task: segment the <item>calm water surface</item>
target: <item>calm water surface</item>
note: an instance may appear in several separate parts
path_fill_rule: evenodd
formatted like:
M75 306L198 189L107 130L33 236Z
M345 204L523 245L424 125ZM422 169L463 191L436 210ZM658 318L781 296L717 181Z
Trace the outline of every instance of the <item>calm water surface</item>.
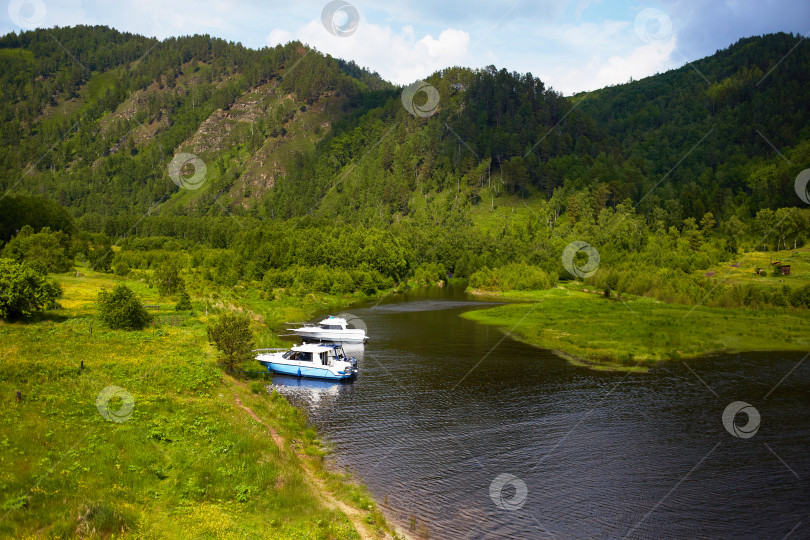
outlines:
M446 538L810 538L810 360L801 363L804 353L762 353L719 356L685 363L672 362L638 375L600 373L570 366L552 354L515 342L496 330L458 317L461 312L490 306L451 288L389 298L379 304L349 309L366 324L371 341L348 351L358 359L361 374L353 384L338 384L274 377L273 385L293 401L306 406L315 425L335 447L336 463L359 476L402 528L415 537ZM722 412L735 400L750 403L761 415L759 430L749 438L735 438L723 427ZM740 412L736 423L744 426L747 417Z

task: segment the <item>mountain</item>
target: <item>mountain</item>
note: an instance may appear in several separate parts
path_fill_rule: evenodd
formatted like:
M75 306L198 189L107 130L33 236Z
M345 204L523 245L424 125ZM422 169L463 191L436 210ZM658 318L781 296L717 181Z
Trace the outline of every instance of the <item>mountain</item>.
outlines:
M202 154L209 163L211 183L192 206L205 205L211 193L229 192L229 203L239 204L249 192L262 194L289 165L291 155L312 145L326 135L332 123L374 103L374 94L394 87L355 65L326 57L297 43L257 52L204 35L159 41L100 27L75 27L5 35L0 41L3 152L0 161L1 189L44 194L73 209L74 214L142 212L177 194L177 187L168 180L167 163L180 147Z
M459 210L508 197L549 200L555 213L580 213L576 194L586 190L594 213L629 199L650 221L655 217L673 227L711 211L721 222L733 216L750 220L759 209L799 205L793 189L793 178L810 163L810 46L791 33L746 38L713 55L656 76L566 98L531 74L510 73L492 66L479 70L448 68L425 79L439 94L434 114L413 115L403 106L402 89L359 67L294 42L258 51L208 36L190 36L159 41L106 28L81 26L10 34L0 38L0 138L0 189L5 193L40 194L59 203L87 223L112 216L153 214L203 216L233 214L262 219L311 215L379 225L416 217L434 197ZM206 174L200 189L180 189L169 177L169 162L180 152L194 154L205 163Z

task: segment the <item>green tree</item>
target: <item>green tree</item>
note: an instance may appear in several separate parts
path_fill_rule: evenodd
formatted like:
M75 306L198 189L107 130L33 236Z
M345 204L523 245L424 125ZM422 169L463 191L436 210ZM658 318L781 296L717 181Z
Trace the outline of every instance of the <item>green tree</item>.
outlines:
M111 293L103 289L98 295L99 309L99 319L111 329L141 329L150 321L150 316L132 290L122 284L118 284Z
M67 256L66 242L69 247L69 238L61 231L52 232L49 228L45 227L38 233L33 233L33 229L26 224L15 237L10 240L3 250L3 255L19 262L25 261L41 273L56 272L66 272L72 268L72 260Z
M191 303L190 298L188 294L185 290L181 290L179 294L179 299L175 307L175 311L192 311L193 307Z
M721 227L721 232L725 238L728 249L732 253L737 253L740 244L740 240L744 237L746 230L746 225L736 216L732 216L727 220L725 221Z
M169 261L158 266L155 270L153 276L153 280L161 296L166 296L174 294L182 288L182 279L179 275L179 270L177 264L173 261Z
M86 234L83 239L86 243L87 249L85 254L92 269L101 272L108 273L112 271L113 253L110 238L103 234L98 233L96 234Z
M706 212L703 216L700 223L700 227L704 234L708 235L716 224L713 214L710 212Z
M760 241L762 245L762 250L767 251L767 241L774 236L775 215L772 209L766 208L757 212L755 220L755 225L756 231L760 236Z
M45 307L58 298L61 292L57 285L48 281L37 271L25 263L21 264L6 258L0 258L0 318L7 320L26 316Z
M253 345L253 336L250 326L250 319L247 315L225 312L214 325L206 327L209 342L214 344L221 354L219 360L222 365L230 371L237 367L241 362L252 358L251 349Z
M689 247L693 251L699 251L703 240L702 234L697 225L694 218L689 217L683 220L682 238L687 239Z

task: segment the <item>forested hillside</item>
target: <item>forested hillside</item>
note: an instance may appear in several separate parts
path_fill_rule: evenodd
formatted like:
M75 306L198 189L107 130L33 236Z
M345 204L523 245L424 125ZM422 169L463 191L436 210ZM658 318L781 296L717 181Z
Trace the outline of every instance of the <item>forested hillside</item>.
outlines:
M0 38L2 140L3 149L0 161L2 191L27 192L45 195L72 209L75 216L94 212L103 214L140 213L169 198L178 188L168 180L166 166L179 146L208 126L210 130L223 131L213 143L197 145L210 162L212 191L227 191L262 147L284 137L290 124L306 114L307 106L328 110L335 118L364 105L362 96L390 86L371 73L361 72L358 79L345 73L359 73L355 66L313 53L297 43L258 52L205 35L157 41L100 27L78 27L12 34ZM211 124L214 119L236 115L235 109L248 109L249 117ZM313 125L297 138L317 140L320 126Z
M708 284L694 275L747 249L775 250L802 247L810 237L807 205L794 190L796 175L810 166L810 47L791 34L745 38L710 57L647 79L570 97L561 96L535 76L496 69L448 68L427 78L434 102L417 93L414 104L429 109L415 115L407 93L352 63L328 57L297 42L257 51L203 35L159 41L100 27L74 27L11 34L0 38L2 145L0 157L1 225L5 252L22 261L38 250L31 246L60 244L66 257L80 256L97 268L112 270L117 265L151 271L153 258L142 253L166 249L180 267L209 268L201 274L222 283L262 279L267 290L311 287L332 292L384 289L418 275L430 283L448 274L475 278L480 286L502 287L512 263L544 273L532 282L548 285L571 276L559 259L564 245L582 239L600 248L603 266L593 279L615 288L687 302L700 300ZM205 167L199 183L186 190L170 178L172 158L180 153L193 154ZM649 265L660 274L657 284L633 282L637 264ZM757 299L735 296L719 285L708 300L747 304ZM336 266L347 273L318 274ZM106 246L121 245L116 255Z

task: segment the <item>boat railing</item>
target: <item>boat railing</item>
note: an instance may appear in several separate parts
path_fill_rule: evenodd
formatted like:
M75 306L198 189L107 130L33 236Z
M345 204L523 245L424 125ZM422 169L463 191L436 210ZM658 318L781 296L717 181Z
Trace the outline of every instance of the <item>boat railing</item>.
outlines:
M258 349L255 349L250 352L277 352L286 351L289 349L285 348L262 348Z

